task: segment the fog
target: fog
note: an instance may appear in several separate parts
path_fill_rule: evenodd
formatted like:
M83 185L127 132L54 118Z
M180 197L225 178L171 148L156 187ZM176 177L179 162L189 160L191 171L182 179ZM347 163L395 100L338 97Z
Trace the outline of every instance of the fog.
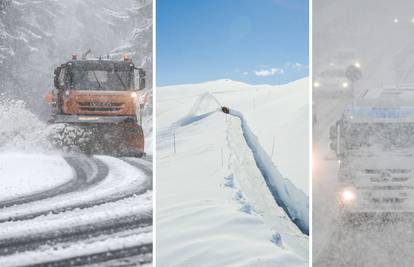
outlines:
M313 2L313 75L314 79L313 98L313 144L314 148L313 163L313 254L314 266L412 266L414 244L412 216L414 198L413 189L413 151L412 146L403 147L404 153L394 147L386 151L377 148L396 143L401 136L413 136L402 131L411 131L414 117L410 108L414 103L412 96L405 97L405 93L414 91L414 3L410 1L355 1L338 1L320 0ZM354 82L350 81L346 75L335 80L331 77L323 78L320 74L332 67L342 68L344 72L353 64L357 65L363 77ZM376 139L370 139L371 135L352 135L343 127L341 139L336 138L337 121L342 118L347 121L344 125L353 124L352 119L356 119L367 129L367 133L376 134ZM354 191L349 199L356 202L349 208L344 203L342 192L346 186L351 187ZM349 143L359 143L359 138L370 140L368 148L349 150ZM348 58L338 61L339 51L348 51ZM331 149L332 143L344 144L340 152ZM372 91L380 97L366 100ZM396 170L410 175L397 177ZM381 109L384 105L391 104L393 109ZM390 123L396 123L399 127L386 127ZM391 169L391 177L381 177L389 174ZM378 180L376 173L384 180ZM337 87L330 85L338 82Z

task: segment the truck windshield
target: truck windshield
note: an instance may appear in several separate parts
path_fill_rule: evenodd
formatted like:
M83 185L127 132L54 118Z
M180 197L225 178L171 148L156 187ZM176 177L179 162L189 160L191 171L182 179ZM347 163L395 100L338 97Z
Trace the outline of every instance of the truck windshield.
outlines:
M383 151L411 151L414 147L414 123L352 123L345 126L341 135L345 142L346 149L353 150L373 149Z
M130 71L124 70L113 71L95 70L78 70L74 69L72 72L72 87L78 90L95 90L118 91L122 91L131 90Z

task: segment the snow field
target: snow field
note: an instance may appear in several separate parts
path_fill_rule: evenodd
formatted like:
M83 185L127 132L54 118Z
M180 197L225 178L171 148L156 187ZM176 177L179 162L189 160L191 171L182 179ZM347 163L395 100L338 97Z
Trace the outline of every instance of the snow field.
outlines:
M308 239L290 220L284 211L275 202L257 166L252 153L245 140L239 119L222 113L219 104L242 110L250 120L255 119L252 112L262 107L267 107L255 114L262 123L262 128L268 122L267 128L253 129L259 132L258 139L267 135L265 129L275 130L276 123L286 135L299 136L306 141L300 140L290 147L289 154L282 154L283 149L279 149L279 156L295 158L295 170L291 170L291 174L304 172L307 176L296 176L295 186L305 187L302 193L306 198L308 174L300 168L301 164L301 157L294 157L293 153L304 153L308 148L299 145L308 140L306 110L307 94L303 93L302 86L308 82L304 79L283 88L266 86L251 86L238 82L223 80L193 85L174 86L158 88L157 101L157 157L158 170L157 195L157 223L158 253L157 263L161 266L262 266L286 265L307 266L308 254ZM282 118L286 111L276 115L271 111L272 103L266 103L272 98L297 111L293 118ZM302 125L301 120L306 121L305 127L297 129L297 125ZM277 163L277 157L273 157L273 162ZM307 170L307 161L303 169ZM296 122L289 125L290 120ZM288 169L288 163L283 166ZM307 151L303 158L307 158Z
M158 156L165 159L158 160L157 227L157 265L162 266L196 266L260 266L279 263L293 263L297 265L306 265L306 261L290 251L288 244L284 247L271 242L275 232L264 222L262 217L255 214L254 208L244 196L242 191L228 190L231 183L226 177L230 175L225 158L222 166L221 159L221 149L225 155L229 155L226 138L226 125L223 114L215 113L200 122L176 130L176 145L178 153L174 154L169 151L158 152ZM238 119L232 119L236 125ZM255 164L250 165L256 170Z
M157 120L157 132L168 127L173 123L192 115L201 115L218 109L220 104L242 112L248 124L256 136L259 142L269 156L273 154L272 160L282 174L307 195L309 195L309 169L308 165L309 159L309 149L308 138L309 134L308 105L308 77L288 84L279 86L261 85L252 85L230 80L220 80L194 84L159 87L157 97L158 104L157 115L163 121ZM160 148L160 144L157 140L157 147ZM198 98L202 95L202 101ZM201 113L199 110L207 111Z

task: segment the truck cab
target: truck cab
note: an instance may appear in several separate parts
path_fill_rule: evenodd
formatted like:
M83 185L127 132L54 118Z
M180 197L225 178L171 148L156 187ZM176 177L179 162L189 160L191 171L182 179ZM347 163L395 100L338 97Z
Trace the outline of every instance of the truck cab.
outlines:
M54 90L49 93L48 100L52 108L50 123L80 128L91 133L96 142L95 144L88 144L88 147L100 147L99 151L113 152L121 147L130 154L142 154L144 147L144 139L141 124L144 103L139 103L140 91L145 88L145 73L143 69L135 67L132 61L125 56L123 60L97 59L78 59L74 55L71 60L57 67L54 72ZM134 79L137 72L139 79ZM67 138L69 134L63 133Z

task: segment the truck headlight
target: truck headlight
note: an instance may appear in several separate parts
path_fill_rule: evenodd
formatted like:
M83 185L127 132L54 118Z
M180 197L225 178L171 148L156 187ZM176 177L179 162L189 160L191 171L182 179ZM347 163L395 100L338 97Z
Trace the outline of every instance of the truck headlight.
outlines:
M350 189L344 189L341 193L341 197L342 201L348 203L352 202L356 199L356 195L354 191Z
M132 92L131 95L132 98L136 98L137 97L137 93L136 92Z
M343 88L347 88L349 86L348 83L349 82L344 82L341 84Z
M313 85L314 85L315 88L319 88L320 87L320 83L317 81L315 81Z

